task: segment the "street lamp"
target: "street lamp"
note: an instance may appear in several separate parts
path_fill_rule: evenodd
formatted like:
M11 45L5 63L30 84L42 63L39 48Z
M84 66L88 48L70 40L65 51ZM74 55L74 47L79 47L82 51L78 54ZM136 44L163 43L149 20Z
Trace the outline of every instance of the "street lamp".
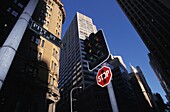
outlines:
M70 94L70 100L71 112L73 112L72 101L73 101L72 96L72 94L73 90L77 89L81 89L83 87L81 86L77 87L75 87L71 89Z

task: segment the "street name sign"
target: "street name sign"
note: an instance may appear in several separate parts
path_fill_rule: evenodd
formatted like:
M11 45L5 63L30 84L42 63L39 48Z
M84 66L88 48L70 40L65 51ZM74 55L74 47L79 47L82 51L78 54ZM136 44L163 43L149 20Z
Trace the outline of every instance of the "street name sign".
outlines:
M29 28L33 31L39 35L43 37L57 46L63 49L64 49L65 45L61 40L51 33L44 28L36 22L32 20L31 19Z

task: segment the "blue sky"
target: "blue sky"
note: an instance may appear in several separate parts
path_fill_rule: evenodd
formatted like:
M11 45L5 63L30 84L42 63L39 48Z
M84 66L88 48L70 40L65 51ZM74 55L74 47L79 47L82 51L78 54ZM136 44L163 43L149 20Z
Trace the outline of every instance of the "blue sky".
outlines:
M121 55L129 71L129 63L131 63L134 67L136 66L140 66L151 89L153 93L157 92L160 93L164 100L165 101L167 101L164 95L166 94L164 92L160 85L158 80L149 64L149 59L147 55L149 52L145 46L141 39L129 21L123 12L118 5L116 1L117 0L61 0L64 5L64 7L66 11L66 20L64 24L63 25L63 30L62 34L63 36L76 13L77 12L79 12L91 18L92 18L94 24L96 25L97 29L103 29L110 51L113 55Z

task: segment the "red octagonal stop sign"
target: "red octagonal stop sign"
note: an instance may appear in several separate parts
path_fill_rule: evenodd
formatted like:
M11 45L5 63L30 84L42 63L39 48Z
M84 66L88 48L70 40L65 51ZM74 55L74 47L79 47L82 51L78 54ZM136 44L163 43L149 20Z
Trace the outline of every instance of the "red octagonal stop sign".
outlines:
M112 77L112 73L110 68L106 66L103 66L103 67L99 69L97 74L96 77L97 83L99 86L104 87L110 83Z

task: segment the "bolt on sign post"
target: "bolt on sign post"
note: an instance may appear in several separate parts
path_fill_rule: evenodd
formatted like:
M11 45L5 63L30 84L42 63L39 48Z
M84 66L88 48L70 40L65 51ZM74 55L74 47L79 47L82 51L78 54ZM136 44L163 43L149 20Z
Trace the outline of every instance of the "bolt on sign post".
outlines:
M103 63L108 59L110 55L110 51L109 51L108 47L104 34L102 30L99 30L96 34L92 33L90 35L88 38L86 38L84 42L86 54L85 56L88 61L88 67L89 71L91 71L95 69L97 67Z
M112 73L110 68L106 66L103 66L103 67L99 69L97 74L96 77L97 84L102 87L104 87L110 83L112 77Z

